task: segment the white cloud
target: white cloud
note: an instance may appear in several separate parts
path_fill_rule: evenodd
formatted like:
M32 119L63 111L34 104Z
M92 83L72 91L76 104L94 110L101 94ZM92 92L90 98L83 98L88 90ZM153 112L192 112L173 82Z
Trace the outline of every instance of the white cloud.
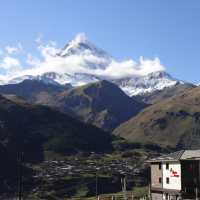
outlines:
M3 58L0 63L0 81L1 83L4 82L6 83L9 79L9 78L13 77L17 74L20 74L21 73L23 69L22 69L20 61L18 59L8 56L7 56Z
M43 34L40 33L35 40L35 41L37 44L41 44L43 39Z
M19 43L18 42L17 46L9 46L9 45L5 47L5 49L6 53L10 55L20 53L23 49L22 45Z
M7 57L4 57L1 64L0 65L1 68L6 69L11 69L13 67L17 67L18 66L19 68L20 64L19 60L18 60L15 58L9 56L5 56Z
M45 58L43 59L50 57L55 57L58 52L59 54L60 49L57 49L56 46L55 42L50 41L47 45L43 46L44 45L40 45L39 44L38 49L40 52L40 54Z
M40 66L41 63L39 58L35 57L31 54L30 53L27 55L26 62L29 66L37 67L35 66Z
M109 59L104 57L100 57L93 54L87 52L82 54L72 55L65 57L61 57L56 55L61 50L51 45L47 45L45 46L40 46L39 48L40 52L43 57L43 61L37 61L37 66L40 65L39 69L40 73L48 72L49 71L53 71L61 73L74 73L78 72L94 74L95 75L102 76L110 78L120 78L130 76L142 76L157 71L161 71L165 70L164 66L160 62L159 58L149 59L145 59L141 57L138 62L131 59L120 61L118 61L112 58ZM36 70L38 71L38 66Z
M78 45L79 43L83 43L87 41L87 38L85 33L80 33L78 34L77 34L75 38L69 42L69 47Z
M7 78L9 79L17 76L30 75L39 75L46 72L69 73L67 74L80 73L87 73L114 79L119 78L130 76L142 76L157 71L162 71L166 69L160 62L159 58L149 59L145 59L141 56L138 62L130 59L119 61L111 57L97 54L94 54L92 51L88 50L83 53L78 52L77 54L73 54L68 56L61 56L57 55L61 52L61 48L57 48L56 43L51 41L47 44L43 45L41 41L41 36L37 38L38 50L40 55L38 58L34 55L27 53L26 63L30 67L26 68L22 67L20 61L16 58L9 56L5 56L0 63L0 67L7 71ZM76 48L80 42L88 42L85 34L81 33L73 40L69 44L67 50L74 47ZM17 47L13 47L9 46L5 47L8 55L19 52L23 49L19 44Z

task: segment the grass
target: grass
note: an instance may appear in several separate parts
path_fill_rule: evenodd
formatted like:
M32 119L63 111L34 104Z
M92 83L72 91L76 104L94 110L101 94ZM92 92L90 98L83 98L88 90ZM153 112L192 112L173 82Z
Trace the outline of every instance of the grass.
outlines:
M133 189L133 193L135 197L142 197L146 195L148 195L148 187L134 187Z
M132 191L127 191L127 195L133 194L135 196L133 197L139 198L143 197L147 195L148 195L148 187L134 187ZM118 197L122 197L123 195L123 193L121 192L116 192L118 193L101 194L103 196L105 195L107 197L111 197L113 196ZM85 197L84 200L95 200L97 199L96 196L92 196L94 197ZM79 200L76 198L72 198L69 200ZM80 198L80 200L83 200L83 198Z
M73 196L77 199L78 198L82 198L86 196L87 196L88 192L88 190L87 186L84 185L80 187L77 191L75 196Z

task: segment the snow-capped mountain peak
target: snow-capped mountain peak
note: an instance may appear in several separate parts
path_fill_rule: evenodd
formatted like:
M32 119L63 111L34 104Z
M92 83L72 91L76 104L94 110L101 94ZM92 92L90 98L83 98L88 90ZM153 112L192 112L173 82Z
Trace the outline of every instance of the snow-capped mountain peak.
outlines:
M103 50L98 47L97 47L89 41L85 35L85 34L81 33L83 34L79 34L64 47L61 51L59 55L65 57L65 56L78 55L91 55L103 58L110 59L111 59L111 56L109 55Z

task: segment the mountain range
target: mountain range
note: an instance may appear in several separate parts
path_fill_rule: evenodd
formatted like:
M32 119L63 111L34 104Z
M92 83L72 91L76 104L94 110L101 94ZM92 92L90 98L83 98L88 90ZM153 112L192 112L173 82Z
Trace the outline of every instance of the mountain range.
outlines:
M72 40L62 49L55 49L56 53L50 56L46 62L47 67L43 70L33 71L29 70L23 72L23 75L17 75L7 80L0 80L1 85L10 84L16 84L28 79L31 80L40 80L47 84L62 85L70 85L73 87L77 87L85 85L89 83L97 82L102 80L106 80L115 84L125 92L129 96L144 95L142 94L150 93L180 84L184 84L184 82L174 78L163 69L160 67L156 67L156 71L150 69L160 64L158 59L156 59L147 64L143 58L140 58L141 65L149 65L148 68L149 72L141 73L142 69L140 65L135 63L132 60L118 61L111 56L106 52L89 41L84 37L78 36ZM51 65L55 65L57 67L51 67Z
M112 62L118 63L111 56L85 39L75 38L62 49L58 50L54 57L60 61L60 59L69 60L81 60L84 70L83 72L79 62L73 67L80 70L73 73L59 70L51 71L36 75L32 75L28 74L14 78L5 83L0 85L0 91L5 102L12 102L18 106L12 106L13 113L9 111L9 116L17 117L17 115L28 120L30 115L30 120L21 126L27 130L30 128L32 138L32 129L35 132L47 132L45 136L45 141L39 146L52 146L61 141L65 141L66 134L65 130L70 130L69 132L72 142L68 141L63 145L75 152L75 145L80 150L84 150L84 145L100 147L96 143L103 141L105 136L107 147L111 144L112 134L122 137L131 142L160 145L165 148L197 148L200 144L198 136L199 122L199 87L172 77L165 70L152 72L144 74L120 77L115 77L97 73L98 72L104 72ZM14 119L9 125L15 124ZM16 113L20 110L24 111L20 113ZM53 145L49 141L53 140ZM7 109L7 103L4 105ZM38 117L37 121L34 116ZM95 139L99 137L99 141Z
M42 81L34 80L26 80L20 83L0 86L0 93L10 96L16 95L20 97L20 102L29 102L29 104L37 106L44 105L52 108L57 113L63 113L77 120L87 124L91 124L104 130L112 132L116 135L124 138L130 142L136 143L153 144L159 145L165 148L196 148L199 146L200 142L198 142L198 133L194 138L193 132L197 133L199 128L198 119L198 111L199 87L189 84L180 84L143 96L138 96L130 97L123 92L119 87L112 83L107 81L101 81L74 88L72 88L67 85L63 86L51 84L47 84Z

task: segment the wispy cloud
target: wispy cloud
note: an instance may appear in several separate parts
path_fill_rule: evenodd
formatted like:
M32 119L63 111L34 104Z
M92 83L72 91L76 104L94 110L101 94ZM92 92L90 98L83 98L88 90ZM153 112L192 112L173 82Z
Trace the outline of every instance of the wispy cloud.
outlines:
M17 46L9 46L9 45L5 47L5 49L6 53L10 55L20 53L23 49L22 45L19 43L18 42Z

